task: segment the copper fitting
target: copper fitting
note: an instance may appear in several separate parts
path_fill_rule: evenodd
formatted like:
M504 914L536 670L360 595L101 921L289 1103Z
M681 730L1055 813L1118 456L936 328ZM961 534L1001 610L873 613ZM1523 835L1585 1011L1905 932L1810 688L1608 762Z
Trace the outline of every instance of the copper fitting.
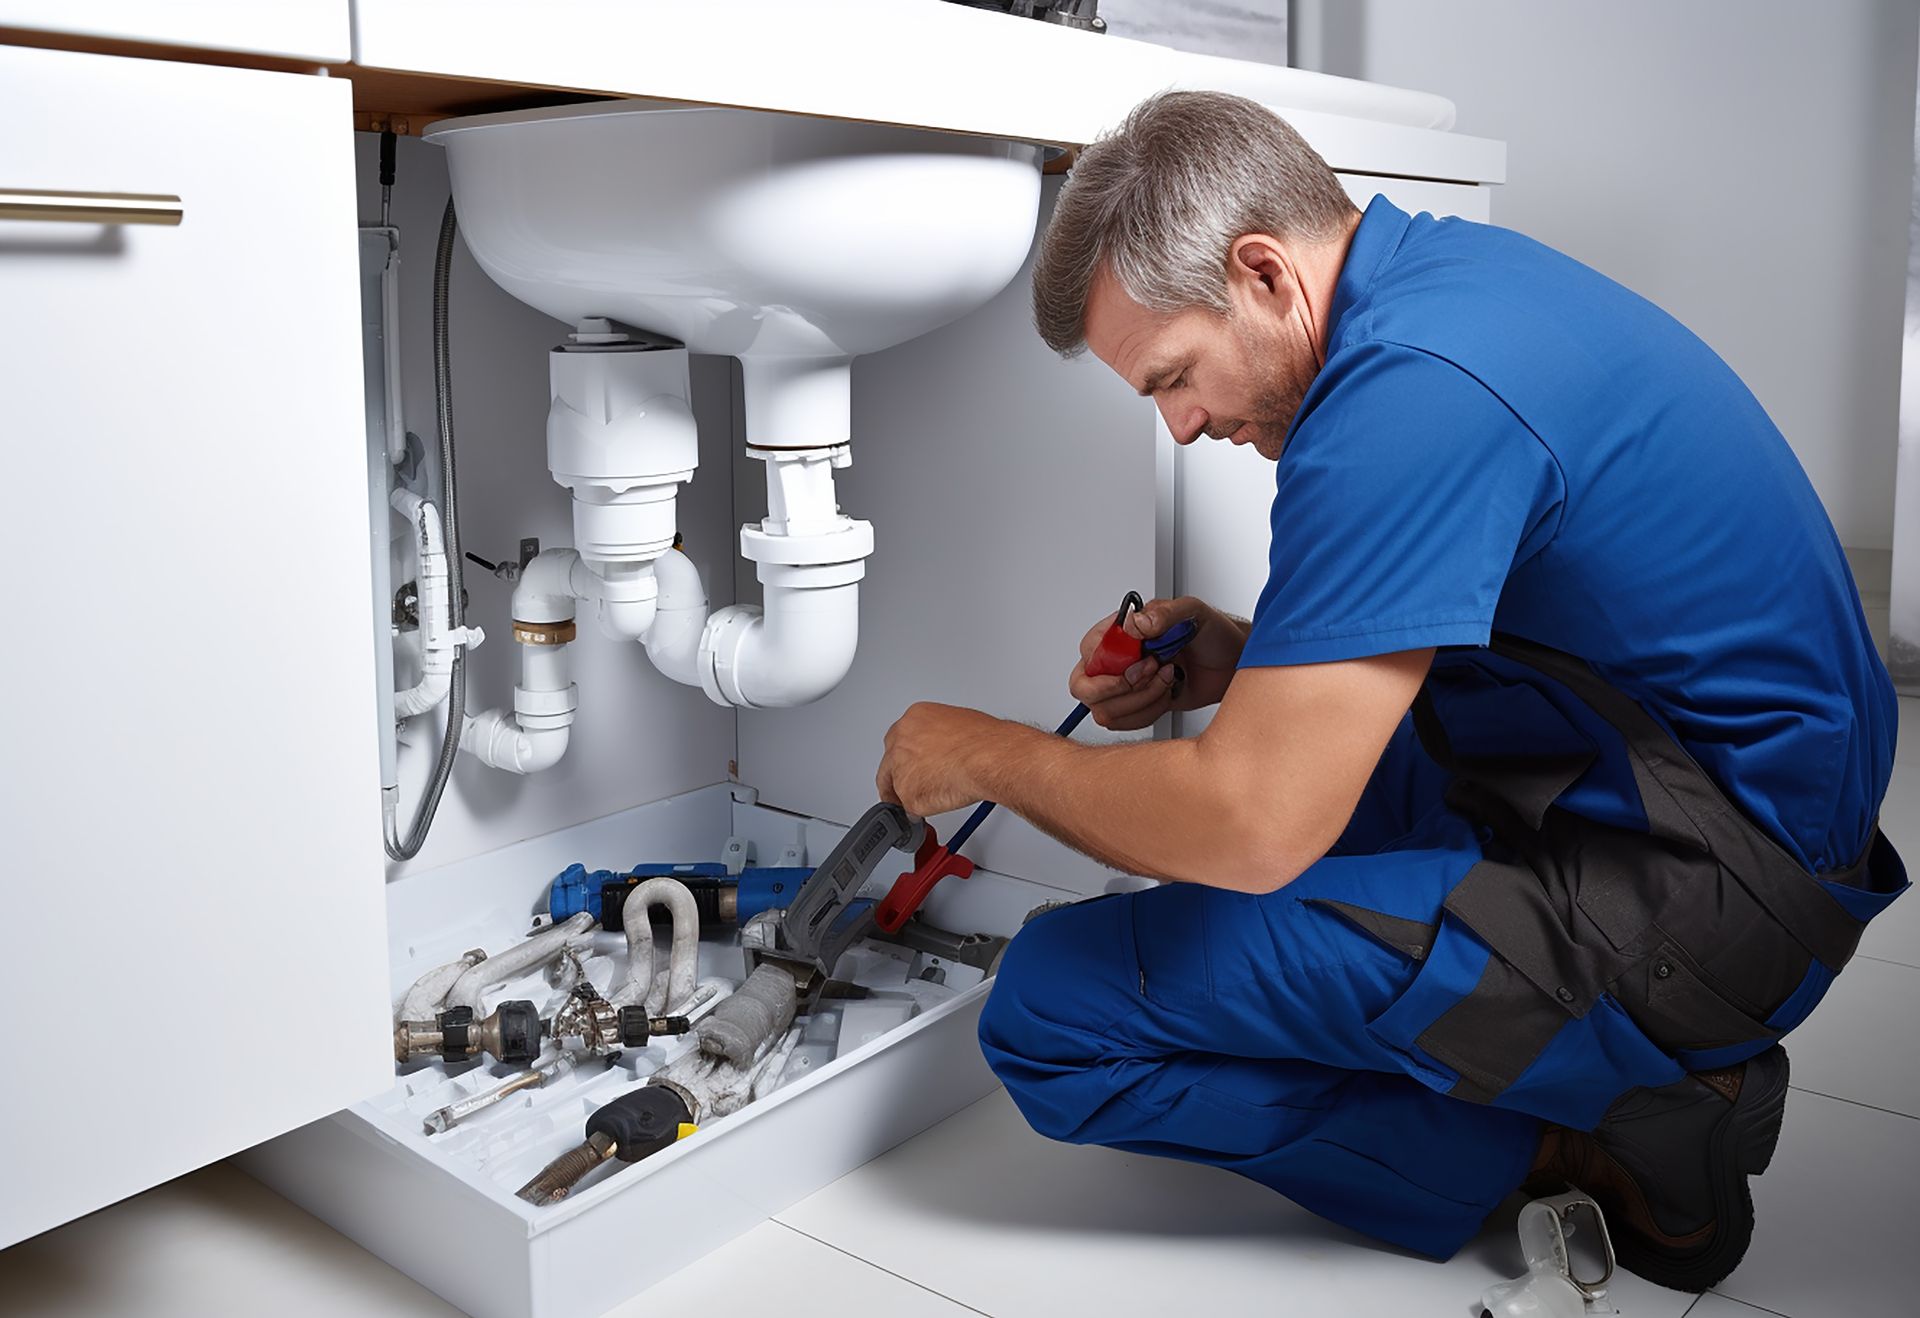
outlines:
M576 623L571 620L549 623L538 623L526 622L515 619L512 624L513 640L519 644L551 646L563 645L575 641L577 634Z

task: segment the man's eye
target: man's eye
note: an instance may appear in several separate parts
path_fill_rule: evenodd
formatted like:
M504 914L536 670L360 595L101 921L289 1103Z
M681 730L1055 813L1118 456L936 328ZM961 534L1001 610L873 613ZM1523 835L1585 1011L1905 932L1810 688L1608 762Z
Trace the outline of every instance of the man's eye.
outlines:
M1186 373L1184 371L1166 387L1170 390L1176 390L1184 387L1186 383Z

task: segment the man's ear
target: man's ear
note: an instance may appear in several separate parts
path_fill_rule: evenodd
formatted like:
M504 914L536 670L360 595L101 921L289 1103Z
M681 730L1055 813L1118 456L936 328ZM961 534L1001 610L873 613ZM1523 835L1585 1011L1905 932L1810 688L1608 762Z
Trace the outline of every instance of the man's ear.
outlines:
M1298 282L1289 254L1283 245L1270 234L1253 233L1239 237L1230 247L1227 265L1229 297L1235 300L1243 300L1251 306L1264 304L1269 311L1284 312L1293 300ZM1266 301L1277 298L1277 303Z

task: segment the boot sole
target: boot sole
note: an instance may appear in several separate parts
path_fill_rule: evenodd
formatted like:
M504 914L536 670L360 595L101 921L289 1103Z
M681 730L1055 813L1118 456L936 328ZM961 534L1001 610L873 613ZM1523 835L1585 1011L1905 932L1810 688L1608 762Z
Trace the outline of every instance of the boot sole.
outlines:
M1681 1291L1702 1292L1722 1281L1739 1265L1750 1245L1754 1228L1754 1212L1748 1178L1766 1172L1777 1149L1791 1070L1786 1053L1777 1044L1748 1062L1739 1097L1714 1129L1712 1137L1713 1187L1716 1229L1706 1245L1684 1254L1658 1248L1625 1233L1615 1241L1620 1264L1645 1279Z

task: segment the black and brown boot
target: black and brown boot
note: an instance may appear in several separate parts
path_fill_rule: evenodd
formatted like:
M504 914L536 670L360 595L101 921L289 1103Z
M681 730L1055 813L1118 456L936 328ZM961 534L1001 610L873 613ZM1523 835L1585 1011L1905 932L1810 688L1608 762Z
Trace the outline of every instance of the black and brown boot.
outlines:
M1738 1266L1750 1243L1755 1219L1747 1177L1764 1173L1777 1145L1790 1072L1785 1051L1776 1046L1740 1066L1696 1074L1658 1089L1637 1089L1619 1099L1591 1134L1549 1126L1526 1188L1552 1194L1564 1180L1592 1197L1604 1211L1621 1265L1648 1280L1683 1291L1700 1292L1720 1282Z

